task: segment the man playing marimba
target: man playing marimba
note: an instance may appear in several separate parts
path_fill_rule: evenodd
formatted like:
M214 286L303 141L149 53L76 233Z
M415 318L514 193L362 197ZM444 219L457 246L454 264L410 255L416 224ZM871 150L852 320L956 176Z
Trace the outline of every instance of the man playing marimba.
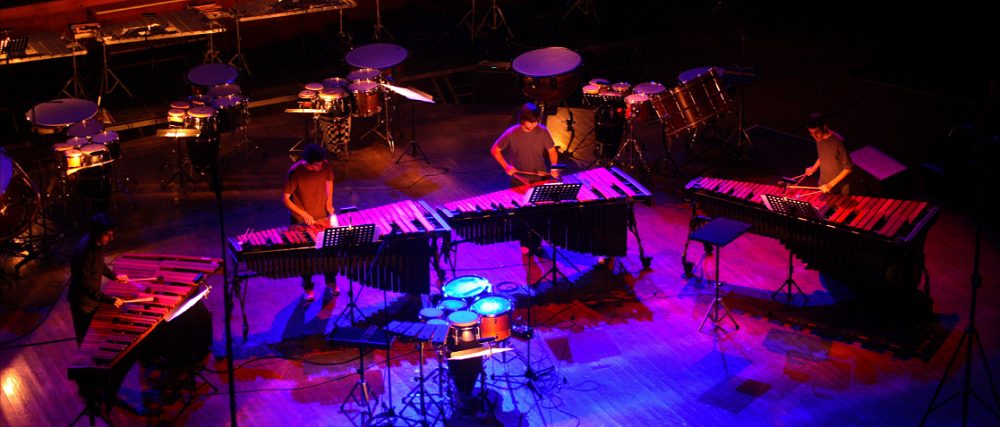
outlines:
M301 160L293 164L289 170L283 188L283 204L291 211L293 224L303 223L309 225L319 222L328 221L329 215L335 212L332 203L333 181L334 175L325 155L324 149L316 144L310 144L304 148ZM302 280L305 302L313 301L315 297L313 290L314 286L311 276L303 275ZM334 295L340 295L336 282L336 275L331 273L324 273L325 280Z
M496 141L492 147L491 154L511 178L510 182L512 188L544 181L550 178L545 160L547 154L550 164L558 163L558 154L553 140L547 128L540 124L540 108L533 103L526 103L520 109L518 116L518 124L507 129ZM541 238L530 233L520 239L522 253L524 264L528 265L530 253L541 253ZM558 170L554 168L551 172L552 179L558 177ZM508 150L510 161L505 160L502 150Z
M819 188L823 193L833 192L843 194L849 194L849 183L843 180L852 172L853 163L846 149L843 138L838 134L828 129L823 118L818 114L809 115L808 128L809 132L816 142L817 146L818 158L814 165L806 169L806 175L810 176L820 169Z
M99 212L90 221L90 233L84 236L75 248L71 261L71 274L68 297L76 336L79 345L82 341L93 319L100 302L110 303L119 308L125 301L105 294L101 290L101 276L124 283L128 281L128 277L124 275L117 275L106 265L103 254L103 249L113 238L115 223L111 217Z

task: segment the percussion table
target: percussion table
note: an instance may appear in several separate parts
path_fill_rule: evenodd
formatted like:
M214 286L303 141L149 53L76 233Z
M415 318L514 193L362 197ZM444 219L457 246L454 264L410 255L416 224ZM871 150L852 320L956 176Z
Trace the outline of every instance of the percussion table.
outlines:
M23 55L10 55L10 57L5 53L0 52L0 62L13 64L37 61L48 59L63 58L84 55L88 53L87 49L75 41L67 41L57 33L53 32L44 32L27 36L27 47Z

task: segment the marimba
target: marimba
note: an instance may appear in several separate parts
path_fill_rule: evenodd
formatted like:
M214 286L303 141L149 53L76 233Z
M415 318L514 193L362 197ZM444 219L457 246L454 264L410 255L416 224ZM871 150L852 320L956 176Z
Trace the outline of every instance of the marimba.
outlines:
M241 263L257 275L273 279L286 278L332 272L362 284L369 269L375 263L369 285L375 288L404 293L430 293L430 259L436 255L435 237L450 235L451 227L438 213L424 202L407 200L388 205L337 215L338 226L375 224L378 241L391 240L375 262L381 242L373 242L337 248L316 249L316 239L319 232L329 227L326 223L318 223L311 226L297 225L255 232L228 239L230 252L237 266Z
M605 256L625 256L627 251L627 232L631 229L638 239L633 208L633 203L640 202L652 206L652 193L619 169L614 167L610 169L598 168L563 177L562 182L583 184L576 200L557 203L530 204L526 199L526 187L509 189L444 204L438 208L452 225L458 235L470 242L483 245L517 240L526 234L526 227L530 226L552 245L577 252Z
M153 356L180 356L199 348L206 352L211 343L211 320L202 304L200 313L192 315L193 309L178 315L178 311L195 295L211 274L218 273L222 267L222 259L165 255L123 254L115 263L115 273L128 275L132 279L164 277L162 281L157 280L122 283L114 281L106 285L105 294L126 300L150 298L154 301L126 304L119 308L101 303L78 351L68 369L68 377L77 382L85 396L103 396L107 404L111 403L126 375L137 360Z
M315 13L352 8L356 7L357 3L355 0L323 0L310 2L303 7L284 7L274 0L250 0L237 3L231 7L241 22L269 19L287 16Z
M752 233L777 239L810 268L827 275L858 291L889 287L914 287L918 285L924 264L923 246L928 232L938 218L938 209L923 202L824 193L800 189L788 190L784 187L705 177L698 177L686 185L692 205L692 221L698 221L698 209L710 217L722 217L753 224ZM827 221L821 222L793 217L770 211L764 206L762 198L766 193L801 200L814 205Z

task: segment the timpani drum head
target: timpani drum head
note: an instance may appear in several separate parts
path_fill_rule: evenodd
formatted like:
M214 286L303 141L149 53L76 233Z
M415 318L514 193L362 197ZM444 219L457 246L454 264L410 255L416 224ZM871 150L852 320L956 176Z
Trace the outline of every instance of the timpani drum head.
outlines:
M224 97L231 95L241 95L241 89L238 85L232 84L222 84L224 85L219 85L212 88L207 92L208 96L214 99Z
M465 299L474 297L485 292L489 292L491 285L486 279L479 276L469 275L456 278L446 283L442 289L442 294L446 297Z
M104 127L103 123L95 120L88 120L75 124L69 127L66 134L71 137L82 137L84 138L91 137L103 131Z
M568 49L560 47L551 47L530 51L520 55L512 61L512 68L518 73L530 77L548 77L562 75L576 70L582 63L582 57L577 53Z
M716 69L717 75L721 76L725 70L724 68L716 67L700 67L687 70L683 72L679 75L678 80L680 84L684 84L689 82L701 75L708 73L710 69Z
M197 85L211 87L221 85L229 84L235 81L239 74L239 70L229 64L214 63L209 64L204 64L193 68L188 72L187 77L190 82Z
M27 111L26 115L28 120L38 126L53 127L58 127L67 126L90 119L96 115L99 109L98 105L90 101L81 99L70 98L51 101L38 104L32 109Z
M382 43L376 43L358 47L352 50L345 55L345 62L356 68L363 68L384 69L396 66L405 60L408 56L408 52L403 47L392 44Z

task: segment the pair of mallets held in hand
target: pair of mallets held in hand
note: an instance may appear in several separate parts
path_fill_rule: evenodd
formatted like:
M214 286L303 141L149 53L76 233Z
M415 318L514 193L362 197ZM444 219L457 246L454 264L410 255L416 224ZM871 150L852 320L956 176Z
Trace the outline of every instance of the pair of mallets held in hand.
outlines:
M165 282L165 279L163 275L159 276L139 279L130 279L129 282L134 282L149 281L161 283ZM145 298L140 298L128 300L124 300L123 304L135 303L148 302L156 302L156 297L143 297Z

